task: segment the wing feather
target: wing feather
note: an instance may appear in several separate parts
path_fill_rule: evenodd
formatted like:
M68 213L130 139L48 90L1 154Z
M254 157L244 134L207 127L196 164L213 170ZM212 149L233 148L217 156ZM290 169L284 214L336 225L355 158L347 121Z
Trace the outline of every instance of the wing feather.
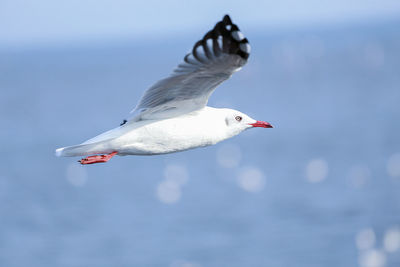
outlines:
M159 81L151 87L147 89L133 112L140 111L140 113L136 119L151 119L172 117L199 109L206 105L209 97L218 85L227 79L236 71L246 64L250 51L250 47L247 40L239 30L238 26L233 24L228 15L225 15L222 21L218 22L212 30L205 34L202 39L196 42L191 52L185 56L183 61L173 72L170 76Z

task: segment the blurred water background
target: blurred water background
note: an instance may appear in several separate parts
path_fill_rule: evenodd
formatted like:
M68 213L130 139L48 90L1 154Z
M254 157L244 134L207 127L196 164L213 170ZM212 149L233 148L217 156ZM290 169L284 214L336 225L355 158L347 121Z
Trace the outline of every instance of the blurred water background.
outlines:
M100 42L92 44L38 47L0 50L0 121L1 170L0 180L0 266L156 266L189 267L212 266L397 267L400 263L400 20L391 19L374 22L286 28L278 31L246 28L239 24L252 45L252 53L248 64L214 92L209 104L216 107L231 107L274 125L274 129L253 129L215 146L174 154L151 157L116 157L106 164L80 166L74 158L56 158L53 151L58 147L76 144L118 125L135 105L145 89L159 79L168 75L192 46L219 18L205 22L205 31L150 40L133 39L122 42Z

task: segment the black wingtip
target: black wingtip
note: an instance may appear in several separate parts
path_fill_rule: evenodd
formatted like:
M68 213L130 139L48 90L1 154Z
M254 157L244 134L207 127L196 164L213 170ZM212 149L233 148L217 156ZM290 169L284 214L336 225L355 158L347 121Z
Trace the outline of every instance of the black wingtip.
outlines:
M230 17L227 13L223 18L222 21L226 24L232 24L232 22Z
M212 59L213 57L212 53L216 56L222 53L225 53L239 56L243 59L248 60L250 53L250 46L248 41L240 31L238 26L232 23L232 21L228 14L226 14L221 21L218 22L211 31L204 35L204 37L194 45L191 53L196 60L200 62L205 62L207 59L204 58ZM203 47L204 57L199 56L197 50L199 47ZM207 40L212 40L213 45L210 47L207 46ZM190 53L185 58L185 62L190 63L189 59ZM222 44L218 42L222 36Z
M225 53L236 54L243 58L247 60L250 54L250 46L248 41L240 31L239 27L235 24L233 24L232 20L227 13L220 22L216 24L212 31L214 36L217 35L222 35L225 43L223 49Z

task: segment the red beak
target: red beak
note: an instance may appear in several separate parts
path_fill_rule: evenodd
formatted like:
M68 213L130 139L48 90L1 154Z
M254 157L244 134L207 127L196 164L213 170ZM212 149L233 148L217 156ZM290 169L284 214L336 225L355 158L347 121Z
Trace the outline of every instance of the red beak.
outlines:
M254 127L272 128L273 128L273 126L267 122L261 121L257 121L254 123L250 123L250 125L252 125Z

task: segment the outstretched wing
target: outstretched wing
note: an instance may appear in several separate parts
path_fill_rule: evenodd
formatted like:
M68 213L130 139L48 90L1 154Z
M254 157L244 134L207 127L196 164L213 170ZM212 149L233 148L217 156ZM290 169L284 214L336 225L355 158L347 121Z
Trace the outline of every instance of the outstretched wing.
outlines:
M133 112L140 111L137 119L158 119L171 117L190 112L204 107L207 103L209 97L216 87L225 80L229 78L234 72L239 70L247 61L250 51L250 46L248 41L240 31L237 25L233 24L229 16L225 15L222 21L218 22L213 29L194 45L192 52L186 55L183 62L179 65L169 77L159 81L146 91Z

